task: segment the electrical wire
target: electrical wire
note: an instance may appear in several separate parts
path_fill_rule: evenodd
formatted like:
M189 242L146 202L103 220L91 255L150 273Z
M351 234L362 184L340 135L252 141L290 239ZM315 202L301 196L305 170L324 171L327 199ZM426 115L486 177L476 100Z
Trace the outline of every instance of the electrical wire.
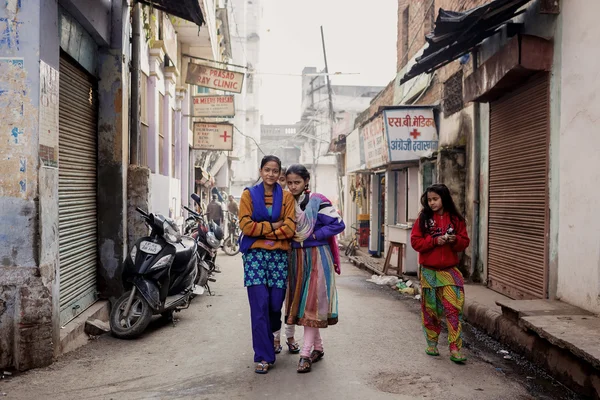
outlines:
M252 140L254 142L258 149L263 155L264 156L266 156L265 152L262 149L256 140L251 136L245 134L234 125L235 126L233 126L236 131L243 136L248 138Z

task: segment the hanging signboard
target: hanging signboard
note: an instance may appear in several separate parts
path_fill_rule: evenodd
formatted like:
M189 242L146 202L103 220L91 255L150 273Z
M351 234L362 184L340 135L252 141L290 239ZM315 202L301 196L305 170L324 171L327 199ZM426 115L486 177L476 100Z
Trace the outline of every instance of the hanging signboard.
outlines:
M235 117L234 95L205 95L203 96L193 96L193 117Z
M359 133L359 129L354 129L346 138L346 172L349 173L365 169L365 159L363 142L363 138Z
M189 62L187 71L186 82L188 84L236 93L241 93L243 85L244 73L236 72L193 63Z
M368 169L376 168L384 165L388 163L388 155L387 142L385 139L383 116L381 113L360 130L363 138L364 144L365 162Z
M216 150L233 151L233 125L228 123L217 123L195 122L193 132L194 141L193 145L193 149L198 150Z
M430 155L438 149L438 136L433 114L432 108L406 108L405 109L384 110L385 125L389 151L389 160L392 162L401 161L418 160L422 157L426 157Z

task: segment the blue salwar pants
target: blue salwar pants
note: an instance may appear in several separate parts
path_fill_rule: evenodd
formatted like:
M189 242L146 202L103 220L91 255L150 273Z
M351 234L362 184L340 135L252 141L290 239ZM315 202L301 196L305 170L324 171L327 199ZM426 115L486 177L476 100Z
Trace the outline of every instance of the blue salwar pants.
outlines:
M250 306L251 316L252 337L254 353L254 362L260 362L265 361L269 363L274 363L276 357L274 349L274 337L273 333L281 329L282 322L282 308L286 292L285 288L282 289L265 285L247 286L248 297Z

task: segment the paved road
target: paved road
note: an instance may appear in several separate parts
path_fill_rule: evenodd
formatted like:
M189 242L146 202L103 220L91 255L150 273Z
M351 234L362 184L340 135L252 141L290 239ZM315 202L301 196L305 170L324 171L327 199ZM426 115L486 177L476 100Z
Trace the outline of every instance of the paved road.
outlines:
M524 386L474 354L465 366L454 365L447 357L447 351L442 349L442 357L432 358L424 354L424 341L415 302L411 299L401 300L388 289L366 282L367 274L348 264L343 265L343 274L338 280L340 323L323 331L326 355L322 362L315 364L311 374L296 374L297 356L281 353L276 366L265 376L255 374L250 337L249 312L245 290L242 285L241 258L222 255L219 262L223 271L214 285L215 297L202 296L189 309L180 313L177 326L165 325L158 319L144 337L135 341L120 341L107 335L61 358L50 367L32 371L0 382L0 397L3 391L8 399L264 399L395 399L533 399Z

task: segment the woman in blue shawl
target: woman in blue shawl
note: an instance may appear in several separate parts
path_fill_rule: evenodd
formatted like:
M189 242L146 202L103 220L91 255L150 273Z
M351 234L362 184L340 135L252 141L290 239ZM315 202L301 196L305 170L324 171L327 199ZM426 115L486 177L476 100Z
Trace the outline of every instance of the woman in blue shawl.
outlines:
M244 284L247 288L251 314L252 334L254 353L254 360L257 364L254 372L261 374L266 374L275 361L274 335L281 327L281 312L286 292L288 268L288 251L292 248L290 243L295 231L295 209L294 198L290 192L284 191L278 183L281 167L279 158L272 156L265 156L261 162L260 171L262 182L252 187L245 189L241 197L239 211L239 218L242 235L240 249L243 254L244 268Z

